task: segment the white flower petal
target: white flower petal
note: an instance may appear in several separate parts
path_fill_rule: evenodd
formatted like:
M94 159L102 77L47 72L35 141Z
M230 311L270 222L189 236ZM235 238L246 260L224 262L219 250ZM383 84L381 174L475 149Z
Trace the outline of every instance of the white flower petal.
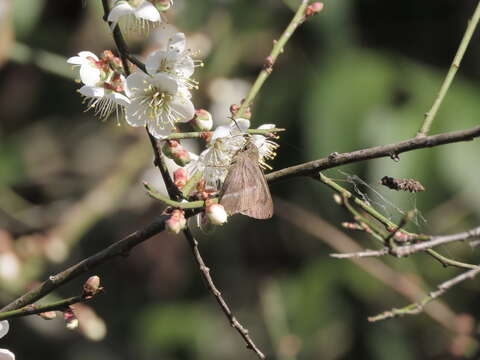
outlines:
M126 89L125 89L127 96L131 97L130 96L138 91L142 91L145 87L145 83L151 82L151 77L150 77L146 74L140 71L133 73L127 77L126 82Z
M259 125L258 129L273 129L277 126L274 124L264 124L260 126Z
M0 349L0 360L15 360L15 355L10 351L6 349Z
M175 71L180 75L186 78L188 78L194 73L195 65L193 60L191 57L187 56L188 57L183 57L181 62L177 63L175 67Z
M141 104L137 101L132 101L127 107L125 113L126 120L128 124L134 127L146 126L146 120L147 120L144 112L145 110L145 106Z
M152 78L152 82L159 90L170 93L171 94L176 94L178 89L178 85L176 80L172 77L164 73L158 73Z
M86 85L93 86L97 84L100 80L101 73L100 69L97 68L92 65L94 64L89 63L85 63L81 66L80 71L80 78L82 82Z
M135 10L132 6L125 2L122 2L112 8L110 12L107 20L113 23L114 24L118 23L120 17L125 16L132 14L134 14Z
M151 134L152 135L156 138L158 139L162 139L166 137L171 134L175 127L168 123L167 124L163 124L160 126L159 122L155 122L157 123L149 123L148 125L148 129Z
M172 50L178 53L180 53L184 51L186 46L186 39L185 34L181 32L178 32L170 38L168 42L168 50Z
M79 52L78 56L71 57L66 61L69 63L76 65L80 65L86 62L87 61L92 61L87 58L91 58L95 61L99 60L97 56L93 53L89 51L82 51L80 52Z
M166 56L166 52L162 50L157 50L148 55L148 56L145 62L146 69L148 74L153 75L157 73L160 66L161 62L164 58Z
M9 330L9 322L6 320L2 320L4 321L0 321L0 338L4 337L8 332Z
M120 93L117 92L113 92L107 95L117 104L125 107L129 105L130 103L130 99L124 95Z
M195 109L193 104L189 99L183 98L177 98L171 103L171 107L173 111L174 111L177 118L176 119L177 122L186 122L190 121L193 117L195 112Z
M159 12L154 5L147 1L144 1L135 11L135 16L138 18L144 19L153 22L157 22L161 20L161 17Z
M215 142L217 139L227 137L231 135L230 128L230 126L222 125L224 126L218 126L215 130L213 134L211 139L211 143Z
M234 130L239 130L243 132L244 132L249 129L250 125L250 121L247 119L241 118L237 118L234 123L233 121L231 124L231 129Z
M87 97L93 97L97 98L102 97L105 95L105 89L101 87L87 86L82 86L79 90L80 94Z

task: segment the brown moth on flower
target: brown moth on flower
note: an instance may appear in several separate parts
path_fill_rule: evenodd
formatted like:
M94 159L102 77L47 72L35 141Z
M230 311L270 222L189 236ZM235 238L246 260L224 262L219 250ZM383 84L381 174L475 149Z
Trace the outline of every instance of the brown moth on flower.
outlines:
M262 170L259 164L259 152L257 146L248 138L245 146L237 152L233 159L222 187L220 195L220 203L225 209L229 215L238 213L258 219L267 219L272 217L273 213L273 202L270 193L269 188Z

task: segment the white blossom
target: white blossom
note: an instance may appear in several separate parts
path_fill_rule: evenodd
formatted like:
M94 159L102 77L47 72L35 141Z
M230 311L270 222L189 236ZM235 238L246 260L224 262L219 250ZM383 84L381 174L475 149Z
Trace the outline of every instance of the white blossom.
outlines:
M15 360L15 355L10 351L6 349L0 349L0 360ZM9 330L9 322L5 320L1 321L0 322L0 338L4 337L8 332Z
M175 78L165 73L158 73L152 76L141 72L135 72L127 77L126 84L126 91L130 99L130 103L126 109L126 120L132 126L147 126L151 134L158 139L166 138L174 129L177 122L188 122L194 115L194 106L190 99L191 95L187 88L179 85Z
M80 67L79 72L81 82L84 84L78 91L84 98L84 100L87 104L87 110L93 110L100 119L105 120L113 113L116 113L117 123L119 115L130 102L128 98L124 93L124 88L125 78L117 70L113 69L111 63L118 59L113 56L110 52L105 52L101 60L94 54L88 51L82 51L76 56L69 58L66 62Z
M135 31L147 31L161 22L161 16L159 11L150 1L144 0L114 0L112 8L108 16L108 20L111 24L112 31L116 27L119 21L123 18L127 29Z
M190 176L199 171L203 173L205 182L207 186L219 191L226 177L233 158L237 152L243 148L249 138L255 144L259 152L259 164L264 167L269 168L265 161L272 158L276 155L274 151L279 146L274 142L261 135L247 135L247 131L250 126L250 120L239 118L229 124L217 127L213 134L208 147L199 156L198 160L190 162L187 166L187 170ZM259 129L271 129L276 127L272 124L266 124L259 127Z

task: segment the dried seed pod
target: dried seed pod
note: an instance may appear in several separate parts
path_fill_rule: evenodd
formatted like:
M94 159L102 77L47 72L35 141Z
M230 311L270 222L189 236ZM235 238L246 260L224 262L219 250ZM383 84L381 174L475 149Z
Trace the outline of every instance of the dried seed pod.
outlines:
M380 181L381 184L393 190L402 191L416 192L420 192L425 191L425 188L419 181L412 179L393 178L388 176L384 176Z

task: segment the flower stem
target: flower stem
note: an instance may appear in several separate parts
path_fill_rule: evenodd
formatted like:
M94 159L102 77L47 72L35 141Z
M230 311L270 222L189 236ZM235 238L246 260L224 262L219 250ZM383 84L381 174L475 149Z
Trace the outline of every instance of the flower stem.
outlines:
M425 120L417 134L417 136L426 136L430 130L438 110L442 103L457 72L476 27L480 19L480 1L479 1L472 17L469 22L466 30L453 61L435 100L430 110L426 114Z
M276 40L270 54L267 58L267 62L250 89L246 97L234 117L235 119L243 116L245 112L252 103L254 99L271 73L274 65L278 57L286 44L295 31L305 20L305 11L308 5L308 0L302 0L300 5L290 23L277 41Z

